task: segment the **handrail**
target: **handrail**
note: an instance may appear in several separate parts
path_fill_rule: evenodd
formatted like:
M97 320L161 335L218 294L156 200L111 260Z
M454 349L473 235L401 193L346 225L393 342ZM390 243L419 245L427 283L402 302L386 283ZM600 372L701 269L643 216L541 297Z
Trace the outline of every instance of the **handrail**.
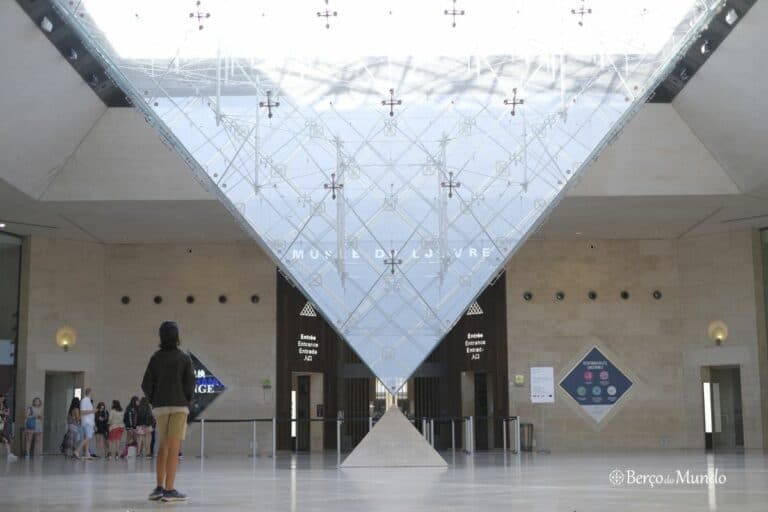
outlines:
M190 421L190 423L199 423L204 420L207 423L227 423L250 422L271 422L275 420L279 422L308 421L313 421L317 422L321 421L334 422L340 419L336 417L306 418L269 417L267 418L196 418ZM426 416L405 416L411 421L426 419L432 421L445 422L470 419L470 416L439 416L434 417ZM471 416L475 420L481 419L498 420L509 420L513 418L519 418L519 416ZM347 421L367 421L371 418L377 420L382 416L379 415L375 416L343 417L342 420Z
M520 434L519 430L521 421L519 416L463 416L421 417L411 416L407 419L416 425L420 418L422 423L422 433L430 444L434 447L434 423L450 422L451 428L451 448L454 453L456 449L455 438L455 422L460 421L464 423L464 451L468 454L474 454L474 439L475 423L478 419L489 420L501 420L503 431L503 451L507 452L507 423L511 421L516 423L514 434L513 453L520 454ZM277 452L277 423L310 422L335 422L337 426L337 462L341 463L341 424L346 421L365 421L369 423L369 428L373 427L374 422L379 420L381 416L365 416L361 417L331 418L280 418L276 417L266 418L195 418L188 423L199 423L201 427L200 438L200 457L205 458L205 423L253 423L253 441L252 445L253 457L257 456L257 440L256 423L272 423L272 457L274 462Z

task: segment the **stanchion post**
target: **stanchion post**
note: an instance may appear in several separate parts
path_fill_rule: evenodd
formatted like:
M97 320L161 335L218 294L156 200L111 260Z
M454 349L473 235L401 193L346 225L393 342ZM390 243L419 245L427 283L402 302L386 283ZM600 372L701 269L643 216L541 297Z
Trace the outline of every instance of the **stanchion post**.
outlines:
M451 428L451 440L452 452L455 456L455 422L454 418L450 418Z
M430 435L430 439L432 447L434 448L435 441L434 436L434 418L432 418L429 423Z
M503 417L502 418L503 443L503 450L506 455L507 449L507 419Z
M514 424L515 454L521 454L520 429L520 417L515 415L514 420Z
M277 444L276 440L277 422L276 417L272 417L272 453L273 461L276 460L276 444Z
M341 419L337 418L336 422L337 446L337 466L340 466L341 460Z
M201 426L200 441L200 458L203 459L205 455L204 456L205 446L205 420L203 417L200 422Z
M468 420L469 430L469 437L468 444L470 448L470 453L474 454L474 420L473 416L469 416L469 422Z
M373 417L371 416L369 416L369 433L372 430L373 426Z
M255 460L257 456L257 423L255 419L253 422L252 443L252 455Z

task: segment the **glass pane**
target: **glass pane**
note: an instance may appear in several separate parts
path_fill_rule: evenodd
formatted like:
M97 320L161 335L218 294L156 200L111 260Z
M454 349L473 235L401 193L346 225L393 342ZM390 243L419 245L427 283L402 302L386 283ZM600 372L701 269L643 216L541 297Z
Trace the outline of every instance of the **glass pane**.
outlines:
M581 173L647 98L673 62L723 4L712 0L653 0L618 2L611 0L512 0L477 2L369 2L338 0L316 5L280 0L163 1L55 0L60 9L104 59L112 78L125 90L136 107L264 247L392 392L402 385Z

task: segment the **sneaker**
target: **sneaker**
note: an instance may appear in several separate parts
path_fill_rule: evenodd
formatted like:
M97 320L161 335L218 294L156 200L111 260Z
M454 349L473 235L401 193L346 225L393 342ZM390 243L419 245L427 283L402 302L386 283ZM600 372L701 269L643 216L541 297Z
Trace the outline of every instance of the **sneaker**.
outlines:
M159 486L153 490L149 496L149 500L153 501L157 501L163 498L164 492L164 491L163 487Z
M163 502L172 502L185 501L187 500L187 496L178 492L179 491L175 490L165 490L161 498Z
M15 462L18 458L18 457L11 453L10 454L9 452L7 457L9 462Z

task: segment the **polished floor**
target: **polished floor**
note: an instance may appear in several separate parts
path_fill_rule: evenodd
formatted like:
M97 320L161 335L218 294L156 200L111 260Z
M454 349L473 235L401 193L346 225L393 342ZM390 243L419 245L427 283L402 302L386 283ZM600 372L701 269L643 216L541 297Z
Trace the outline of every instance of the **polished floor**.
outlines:
M211 457L204 460L189 458L182 462L177 488L191 496L188 503L161 504L145 500L153 485L153 461L68 461L57 455L15 462L0 461L0 511L138 511L177 508L192 511L417 511L468 510L545 512L719 511L768 512L768 456L759 453L709 456L685 451L602 456L525 454L521 457L499 453L478 453L472 456L446 454L449 469L337 469L335 455L280 455L274 463L271 458ZM648 475L642 484L639 475Z

